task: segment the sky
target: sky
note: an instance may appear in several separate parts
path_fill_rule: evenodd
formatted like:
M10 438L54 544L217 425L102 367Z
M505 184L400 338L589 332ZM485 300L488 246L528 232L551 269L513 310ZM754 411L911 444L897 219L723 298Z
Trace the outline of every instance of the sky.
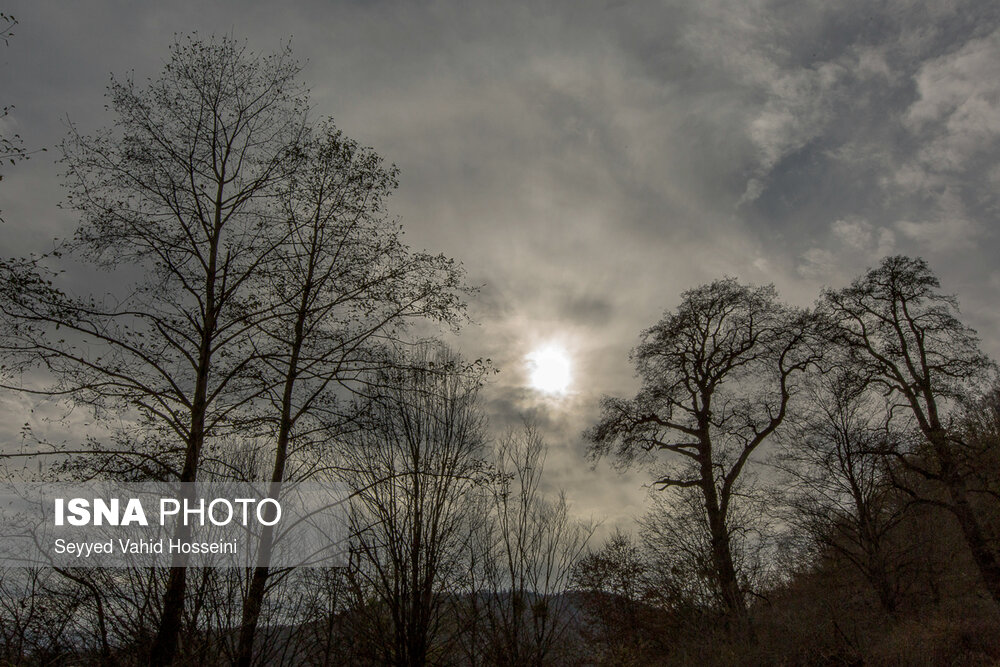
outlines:
M468 357L490 357L502 371L485 391L493 424L498 431L530 416L543 427L551 446L545 477L550 488L564 488L576 512L618 526L643 512L648 474L640 470L623 473L587 461L582 431L597 419L601 394L627 395L637 387L627 355L641 331L679 303L682 291L723 276L775 285L786 302L808 307L824 286L839 287L887 254L921 255L940 276L945 291L959 294L965 321L979 330L986 352L1000 358L996 293L1000 292L1000 161L1000 5L992 2L810 1L564 2L3 2L0 10L20 20L7 47L0 46L0 104L15 106L0 130L21 135L27 147L50 149L0 173L0 248L5 256L43 250L76 226L71 213L58 207L64 196L56 148L70 121L89 132L111 123L102 98L111 73L153 77L163 65L175 34L234 35L259 52L274 52L289 40L310 88L314 118L332 116L340 129L400 167L400 186L388 206L403 224L411 247L446 253L463 262L479 293L469 304L475 322L451 341ZM567 396L545 395L530 387L527 355L549 344L565 348L573 375ZM13 439L22 420L19 399L0 397L1 437Z

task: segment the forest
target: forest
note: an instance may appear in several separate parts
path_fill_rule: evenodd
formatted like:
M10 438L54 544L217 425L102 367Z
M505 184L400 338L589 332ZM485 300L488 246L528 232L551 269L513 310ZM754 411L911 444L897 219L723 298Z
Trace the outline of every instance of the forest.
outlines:
M662 318L637 334L630 360L639 389L630 397L608 395L579 431L592 464L649 471L651 508L630 527L603 532L545 483L546 437L533 420L500 432L489 424L483 395L498 370L489 359L467 359L443 342L444 334L472 324L467 309L478 295L457 258L411 249L387 203L401 175L375 151L349 138L328 118L315 118L292 51L259 54L237 38L177 37L156 78L113 77L106 93L114 124L94 131L71 125L59 151L68 206L79 222L74 234L31 256L0 257L0 391L19 400L62 406L73 439L52 440L28 427L1 451L5 481L206 482L221 480L263 483L275 494L291 483L340 484L346 491L344 563L331 567L9 568L0 570L0 665L898 665L987 665L1000 663L1000 389L996 366L925 259L889 255L846 285L828 286L808 309L784 303L774 287L726 277L666 295ZM3 140L9 163L26 157L19 138ZM265 529L257 549L270 552L276 535ZM79 290L82 271L100 288Z

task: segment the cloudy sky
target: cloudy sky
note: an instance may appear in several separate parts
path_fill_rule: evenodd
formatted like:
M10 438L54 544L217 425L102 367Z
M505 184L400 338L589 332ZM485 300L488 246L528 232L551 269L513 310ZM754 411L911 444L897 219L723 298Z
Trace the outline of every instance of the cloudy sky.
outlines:
M102 96L110 73L149 76L159 71L175 33L233 34L260 51L275 51L287 38L304 65L316 117L332 115L341 129L401 167L401 185L390 208L404 223L411 246L447 253L465 262L471 281L484 287L470 307L479 324L464 331L456 342L466 356L491 356L503 370L488 393L498 427L525 413L544 424L551 442L548 482L566 489L577 510L616 522L641 510L644 475L589 468L580 434L595 417L598 396L635 389L627 355L640 331L677 303L682 290L727 274L756 283L774 282L787 301L808 306L823 285L839 286L889 252L922 255L938 273L947 291L959 293L967 321L980 331L989 354L1000 356L996 293L1000 292L1000 241L996 232L1000 187L1000 8L994 2L814 1L565 2L104 3L4 2L0 9L21 21L8 47L0 47L0 102L16 106L1 130L20 133L28 147L56 146L69 119L88 132L110 123ZM54 149L2 171L0 245L5 255L42 249L74 227L72 216L56 207L63 196ZM571 359L573 378L568 397L546 397L529 386L525 356L545 344L562 345Z

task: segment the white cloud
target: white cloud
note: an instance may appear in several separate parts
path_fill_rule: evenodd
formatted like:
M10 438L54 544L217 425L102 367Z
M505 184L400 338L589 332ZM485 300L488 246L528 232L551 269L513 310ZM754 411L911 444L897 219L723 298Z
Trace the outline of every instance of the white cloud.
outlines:
M820 135L833 116L829 97L847 71L837 63L823 63L817 67L782 68L772 61L761 57L746 59L746 75L766 100L749 121L748 136L757 150L756 176L748 182L745 199L753 199L762 192L761 182L780 161Z
M893 73L886 60L884 49L872 47L858 47L855 51L857 60L855 67L855 73L866 78L880 78L889 79L893 78Z
M797 266L797 272L803 278L829 281L833 279L843 279L895 250L896 234L891 228L873 226L868 220L859 218L837 219L830 226L829 235L832 242L826 247L813 247L803 253Z
M831 231L834 237L847 248L863 252L866 257L881 257L893 251L895 244L895 234L892 229L884 228L875 229L868 221L858 218L836 220L831 225Z
M804 253L797 267L797 271L803 278L823 280L833 274L838 265L837 259L833 252L822 248L815 247L809 249Z
M972 156L987 149L1000 139L1000 65L1000 29L986 37L970 41L957 51L929 61L914 76L920 98L906 111L905 122L912 131L929 139L918 153L917 163L903 166L900 181L915 186L925 186L930 182L941 182L934 175L963 171Z
M872 240L872 229L871 224L866 221L858 219L852 220L838 220L831 224L831 229L834 235L849 247L861 250L870 248Z
M898 221L894 227L905 237L927 250L934 252L947 252L970 248L981 232L979 225L971 221L963 219L951 219L922 222Z

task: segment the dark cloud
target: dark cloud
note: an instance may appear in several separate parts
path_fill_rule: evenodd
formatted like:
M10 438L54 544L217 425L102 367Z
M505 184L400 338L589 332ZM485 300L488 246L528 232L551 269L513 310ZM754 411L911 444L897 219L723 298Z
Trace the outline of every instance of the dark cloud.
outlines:
M464 3L453 0L421 3L395 2L196 3L51 5L24 1L9 8L22 22L9 47L0 49L4 102L18 106L6 122L32 146L55 145L64 133L66 115L87 131L108 123L101 95L109 72L155 74L174 32L227 33L246 37L255 49L272 50L288 37L304 62L317 116L333 115L343 130L401 166L401 186L392 203L412 243L462 259L473 282L485 286L471 309L477 325L454 340L468 355L494 358L503 371L489 391L498 424L511 424L527 413L542 421L553 442L552 480L580 492L570 498L589 511L599 507L618 517L641 499L642 489L627 491L604 469L594 473L583 460L580 433L594 417L599 394L634 390L627 354L641 331L677 302L683 290L724 274L777 285L786 299L809 304L823 285L839 285L889 251L922 254L956 293L992 355L1000 353L995 295L1000 289L1000 245L995 231L1000 189L1000 6L984 1L916 3L908 0L637 2ZM0 229L0 245L9 253L37 249L72 227L72 218L54 206L62 197L51 153L8 170L0 191L7 224ZM534 346L554 341L567 346L576 362L573 396L560 402L542 400L525 386L524 357Z
M560 316L567 321L575 324L590 325L598 325L606 323L614 314L614 303L608 298L586 295L575 295L561 300L556 310Z

